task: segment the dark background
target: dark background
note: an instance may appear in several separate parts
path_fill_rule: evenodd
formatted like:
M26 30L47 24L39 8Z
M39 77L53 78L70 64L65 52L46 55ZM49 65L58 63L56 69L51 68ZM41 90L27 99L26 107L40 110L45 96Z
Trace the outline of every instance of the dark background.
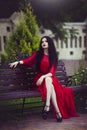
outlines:
M29 1L31 4L34 10L34 13L37 17L37 19L42 19L43 21L44 17L46 18L58 20L60 19L66 21L77 21L75 22L84 21L87 17L87 0L29 0ZM0 18L6 18L10 17L13 12L18 10L19 9L19 5L21 4L18 4L24 0L0 0Z

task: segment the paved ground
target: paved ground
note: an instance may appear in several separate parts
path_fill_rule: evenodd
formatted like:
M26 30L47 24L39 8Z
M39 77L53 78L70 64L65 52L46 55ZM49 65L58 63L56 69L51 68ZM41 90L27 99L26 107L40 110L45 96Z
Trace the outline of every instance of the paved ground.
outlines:
M63 122L61 123L57 123L55 119L53 119L51 114L49 115L47 120L43 120L41 116L40 112L35 113L33 112L31 113L25 113L25 114L21 116L22 115L18 114L17 115L9 113L5 114L5 116L3 116L2 112L0 115L0 130L87 130L87 114L80 114L80 117L75 117L68 119L63 119Z

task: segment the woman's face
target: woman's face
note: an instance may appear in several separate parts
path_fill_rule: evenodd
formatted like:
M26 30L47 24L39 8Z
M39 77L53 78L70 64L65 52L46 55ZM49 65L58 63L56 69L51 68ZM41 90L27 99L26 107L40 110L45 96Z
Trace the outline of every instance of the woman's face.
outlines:
M48 43L46 38L44 38L43 37L42 42L41 44L43 49L48 49Z

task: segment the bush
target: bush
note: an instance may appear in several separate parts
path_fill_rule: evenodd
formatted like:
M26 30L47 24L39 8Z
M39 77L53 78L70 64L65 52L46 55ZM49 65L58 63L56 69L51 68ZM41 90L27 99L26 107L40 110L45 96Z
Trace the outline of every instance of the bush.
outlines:
M15 30L13 30L12 34L7 41L5 45L6 59L8 59L8 61L12 62L16 60L19 60L25 57L30 55L35 51L38 49L39 45L39 38L37 34L38 30L38 26L36 20L36 19L33 13L32 8L29 2L25 5L27 6L22 6L22 8L20 12L21 16L20 22L19 23L16 27Z

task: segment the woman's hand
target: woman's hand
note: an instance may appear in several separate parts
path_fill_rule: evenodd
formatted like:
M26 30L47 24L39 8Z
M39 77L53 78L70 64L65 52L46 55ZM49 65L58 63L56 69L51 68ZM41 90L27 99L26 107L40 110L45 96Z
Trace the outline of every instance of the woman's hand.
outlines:
M36 84L37 86L41 85L41 84L46 77L51 77L52 75L52 73L48 73L44 75L43 75L37 80Z
M37 86L41 85L41 84L43 81L45 77L43 76L45 75L41 76L37 81L36 84Z
M15 61L17 62L9 63L10 68L15 68L19 63L19 61Z

